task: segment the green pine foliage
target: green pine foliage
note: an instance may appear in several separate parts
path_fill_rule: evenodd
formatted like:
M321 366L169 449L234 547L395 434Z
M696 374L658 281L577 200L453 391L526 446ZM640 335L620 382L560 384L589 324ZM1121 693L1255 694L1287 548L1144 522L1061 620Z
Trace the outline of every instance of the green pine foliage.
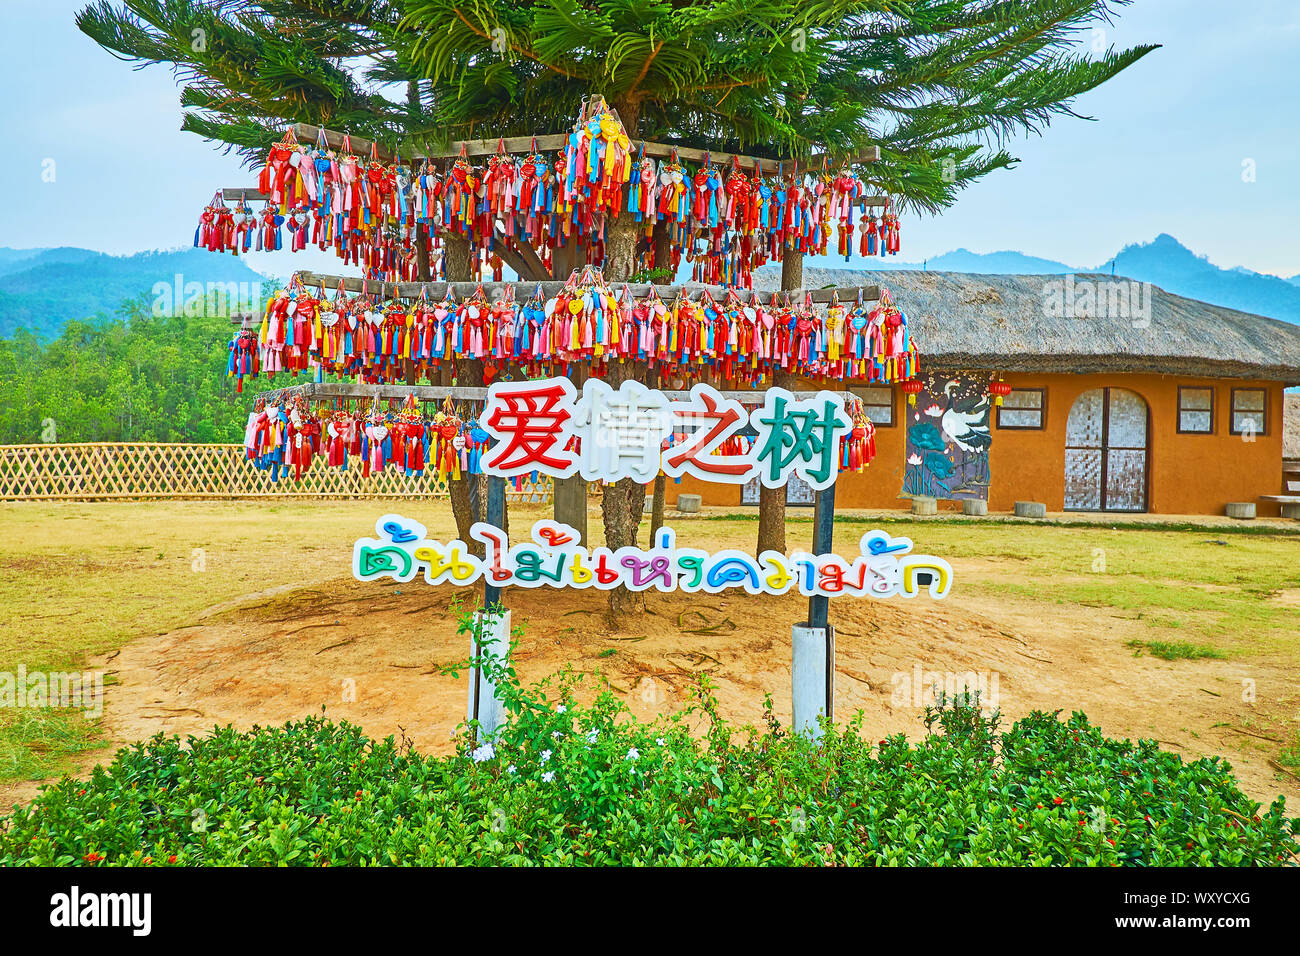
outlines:
M870 143L881 147L881 161L862 169L863 176L906 206L932 212L944 208L969 184L1016 161L1001 145L1016 132L1039 132L1058 116L1075 116L1074 99L1118 74L1156 47L1145 45L1122 51L1102 45L1109 19L1125 0L566 0L100 0L79 13L78 26L108 50L130 61L171 64L184 88L185 128L233 147L254 163L290 121L311 122L396 144L416 146L462 138L559 132L567 129L585 96L599 92L616 107L633 137L777 157L806 156L821 147L845 156Z

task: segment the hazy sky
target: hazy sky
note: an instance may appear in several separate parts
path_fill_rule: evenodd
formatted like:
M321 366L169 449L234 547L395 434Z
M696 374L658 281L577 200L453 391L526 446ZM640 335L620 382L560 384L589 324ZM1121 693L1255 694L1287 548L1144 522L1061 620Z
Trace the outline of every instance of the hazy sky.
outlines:
M979 252L1015 249L1082 267L1100 265L1125 244L1168 232L1218 264L1289 276L1300 272L1300 4L1293 0L1226 3L1221 0L1135 0L1102 39L1119 47L1155 41L1165 46L1077 104L1097 122L1060 119L1041 136L1016 140L1010 150L1024 160L1018 168L994 174L966 191L956 205L939 217L903 220L903 259L916 262L961 246ZM0 122L8 140L0 164L7 195L0 209L0 245L18 247L76 245L116 253L190 245L198 212L218 186L252 185L256 178L211 144L180 130L179 91L166 67L134 70L85 38L72 23L78 4L62 0L28 3L3 0L0 71L7 94L0 102ZM287 263L262 261L254 266L283 272ZM42 181L51 160L55 181Z

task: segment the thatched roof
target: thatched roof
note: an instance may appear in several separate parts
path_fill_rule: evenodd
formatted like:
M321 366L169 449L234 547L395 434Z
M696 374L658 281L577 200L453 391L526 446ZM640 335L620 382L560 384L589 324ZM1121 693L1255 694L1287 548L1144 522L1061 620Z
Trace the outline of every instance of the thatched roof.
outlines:
M805 269L804 286L876 284L889 288L897 305L906 313L924 363L1013 372L1148 372L1203 377L1254 378L1300 384L1300 326L1174 295L1148 284L1109 275L992 275L900 270L878 271ZM755 273L755 288L772 289L779 284L779 273L767 267Z

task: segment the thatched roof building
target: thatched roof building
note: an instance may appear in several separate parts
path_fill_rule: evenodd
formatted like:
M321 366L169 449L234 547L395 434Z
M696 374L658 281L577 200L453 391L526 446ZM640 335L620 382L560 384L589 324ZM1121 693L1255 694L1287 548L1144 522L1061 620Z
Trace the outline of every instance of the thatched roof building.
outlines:
M1224 378L1264 379L1300 385L1300 326L1177 296L1149 284L1107 275L993 275L901 270L805 270L804 287L859 284L888 286L908 319L925 362L934 367L983 368L1007 372L1068 373L1131 372ZM779 285L779 273L766 268L755 274L755 288L771 289Z

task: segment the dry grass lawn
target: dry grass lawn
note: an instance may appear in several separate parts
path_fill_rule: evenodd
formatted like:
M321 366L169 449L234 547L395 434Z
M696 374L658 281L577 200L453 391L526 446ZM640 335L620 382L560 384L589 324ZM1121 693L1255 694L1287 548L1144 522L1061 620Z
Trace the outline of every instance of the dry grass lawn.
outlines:
M36 781L104 759L108 749L156 733L199 733L217 723L269 723L320 711L359 722L376 737L406 731L422 746L438 751L463 714L465 686L434 671L466 654L454 632L453 588L362 585L349 578L350 547L385 509L407 512L444 538L455 530L445 502L268 502L13 503L0 506L0 671L102 668L109 674L104 718L90 721L76 712L31 709L0 711L0 806L32 795ZM917 708L899 699L898 686L916 671L997 673L1002 708L1011 719L1031 709L1083 709L1111 735L1155 738L1186 756L1225 754L1255 797L1300 796L1300 686L1300 534L1287 527L1089 523L1073 526L844 515L836 519L837 550L847 555L862 532L875 527L914 538L918 550L950 558L957 581L946 602L833 601L832 620L837 626L837 715L864 709L873 732L920 731ZM679 706L693 672L709 672L731 717L755 721L767 691L789 711L789 627L804 613L803 599L653 595L646 611L611 629L595 593L539 591L506 596L524 633L517 658L524 678L539 678L567 664L602 673L638 714ZM756 524L753 513L672 519L683 545L752 547ZM810 514L791 512L789 545L810 544ZM516 534L550 506L512 508ZM362 691L354 703L340 700L337 682L351 677Z

